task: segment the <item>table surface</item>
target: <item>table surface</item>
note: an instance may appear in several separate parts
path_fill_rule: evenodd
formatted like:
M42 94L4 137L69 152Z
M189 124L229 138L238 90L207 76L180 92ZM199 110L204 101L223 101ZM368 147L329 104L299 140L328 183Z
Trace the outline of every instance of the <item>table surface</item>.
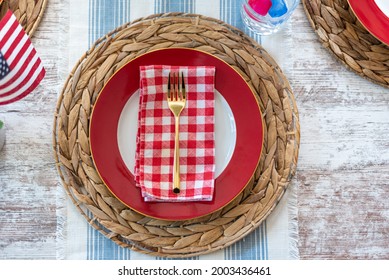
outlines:
M294 91L300 116L301 134L300 154L296 176L291 180L297 190L298 200L299 253L301 259L389 259L389 253L389 157L389 89L374 84L349 71L322 46L310 25L301 4L288 26L277 35L263 39L262 44L279 63L289 80ZM53 116L58 94L62 87L67 68L63 66L66 49L60 36L61 30L66 29L61 12L61 0L50 0L41 23L33 38L33 42L41 57L47 71L46 77L37 91L21 101L0 108L0 117L5 121L7 128L6 144L0 154L0 259L28 258L43 259L56 259L56 234L58 206L56 202L58 189L62 187L55 165L52 147ZM291 49L286 57L278 43L285 41Z

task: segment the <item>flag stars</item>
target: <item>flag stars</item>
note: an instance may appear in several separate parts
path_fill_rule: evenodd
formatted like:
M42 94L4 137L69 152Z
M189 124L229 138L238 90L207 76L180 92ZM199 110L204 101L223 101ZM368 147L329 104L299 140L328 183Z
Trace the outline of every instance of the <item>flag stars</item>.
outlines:
M0 53L0 80L6 76L10 71L10 69L6 61L1 52Z

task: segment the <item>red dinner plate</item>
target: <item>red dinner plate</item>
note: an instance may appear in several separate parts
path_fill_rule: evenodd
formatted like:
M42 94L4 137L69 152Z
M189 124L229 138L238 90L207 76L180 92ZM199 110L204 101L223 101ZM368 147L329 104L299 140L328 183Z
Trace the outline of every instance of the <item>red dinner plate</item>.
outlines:
M90 142L93 160L100 176L110 191L121 201L131 209L149 217L166 220L184 220L197 218L219 210L233 200L245 187L250 181L258 165L263 143L263 125L261 112L256 97L248 85L238 72L222 60L204 52L182 48L172 48L153 51L140 56L131 61L116 72L104 86L97 99L92 113L90 125ZM215 88L220 92L231 108L236 126L236 140L235 147L230 160L225 168L215 180L214 200L207 202L144 202L140 190L135 184L134 178L124 161L119 150L118 141L118 124L121 113L129 98L139 90L139 66L154 64L182 65L208 65L216 67L215 78ZM129 146L128 149L136 149Z
M383 12L385 5L387 10L387 3L383 2L389 0L348 0L350 6L356 16L366 29L374 36L382 42L389 45L389 16Z

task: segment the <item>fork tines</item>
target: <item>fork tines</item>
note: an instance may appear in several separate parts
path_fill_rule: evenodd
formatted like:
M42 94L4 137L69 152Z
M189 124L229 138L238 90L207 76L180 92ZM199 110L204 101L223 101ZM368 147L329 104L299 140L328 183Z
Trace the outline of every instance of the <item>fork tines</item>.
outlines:
M167 97L172 101L173 101L181 99L186 99L186 94L184 76L183 72L181 72L181 76L179 73L175 72L169 72L168 81L168 86Z

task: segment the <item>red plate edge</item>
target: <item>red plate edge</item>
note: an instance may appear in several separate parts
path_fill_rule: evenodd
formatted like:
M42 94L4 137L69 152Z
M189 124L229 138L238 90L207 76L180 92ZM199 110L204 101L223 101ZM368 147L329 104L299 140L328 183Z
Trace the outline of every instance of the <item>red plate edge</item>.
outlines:
M389 18L383 13L374 0L348 0L349 5L352 10L358 19L362 24L370 33L384 44L389 45Z
M95 164L96 169L104 183L114 196L131 209L143 215L153 218L164 220L185 220L197 218L210 214L221 209L238 196L252 179L258 166L263 147L264 135L264 130L262 114L259 105L258 98L240 74L231 66L219 58L206 52L187 48L170 48L154 50L141 55L131 60L115 72L100 91L92 112L89 131L92 158ZM255 99L255 113L239 108L239 102L232 102L225 97L220 87L225 86L216 73L215 87L223 94L235 115L237 109L241 110L240 114L248 115L248 119L235 119L241 124L236 123L237 131L237 143L232 157L229 164L215 182L215 199L211 202L144 202L139 189L135 187L134 179L121 158L117 143L117 123L124 105L132 95L139 87L139 70L130 73L132 77L118 83L112 83L120 74L125 67L137 68L145 62L134 66L129 65L134 64L148 56L155 57L158 53L166 55L158 58L158 64L187 65L206 65L202 62L201 57L212 60L222 68L219 72L227 71L239 76L239 80L243 82L246 90L251 92L250 97ZM107 101L108 94L102 94L106 90L113 92L109 96L111 100L119 98L120 107L116 112L110 106L109 112L115 115L110 123L104 124L104 128L113 128L116 143L112 143L112 136L110 141L113 146L105 153L120 155L112 163L104 166L105 159L95 153L97 145L106 145L107 133L102 134L95 127L103 121L107 122L107 118L96 113L100 99ZM253 126L258 134L255 139L260 141L255 143L254 152L244 155L253 161L254 155L256 161L251 169L249 179L247 168L245 168L245 161L241 162L240 166L235 165L233 171L230 166L237 157L242 159L243 155L236 155L243 144L238 145L242 140L238 137L245 133L238 130L253 130ZM217 203L223 191L217 185L229 176L235 178L241 172L247 178L239 191L223 203ZM129 186L119 186L114 178L108 178L100 172L103 167L105 173L110 170L117 173L116 175L125 177ZM196 52L199 58L195 59L188 64L179 56L188 52ZM136 189L129 194L123 195L123 191L128 187ZM121 93L114 88L126 88L128 93ZM250 142L251 137L246 133L245 141ZM259 114L259 118L249 119L255 114ZM151 58L150 64L155 64ZM140 203L144 207L137 207ZM211 211L206 210L213 206ZM129 198L132 203L128 203ZM192 212L197 214L191 215Z

